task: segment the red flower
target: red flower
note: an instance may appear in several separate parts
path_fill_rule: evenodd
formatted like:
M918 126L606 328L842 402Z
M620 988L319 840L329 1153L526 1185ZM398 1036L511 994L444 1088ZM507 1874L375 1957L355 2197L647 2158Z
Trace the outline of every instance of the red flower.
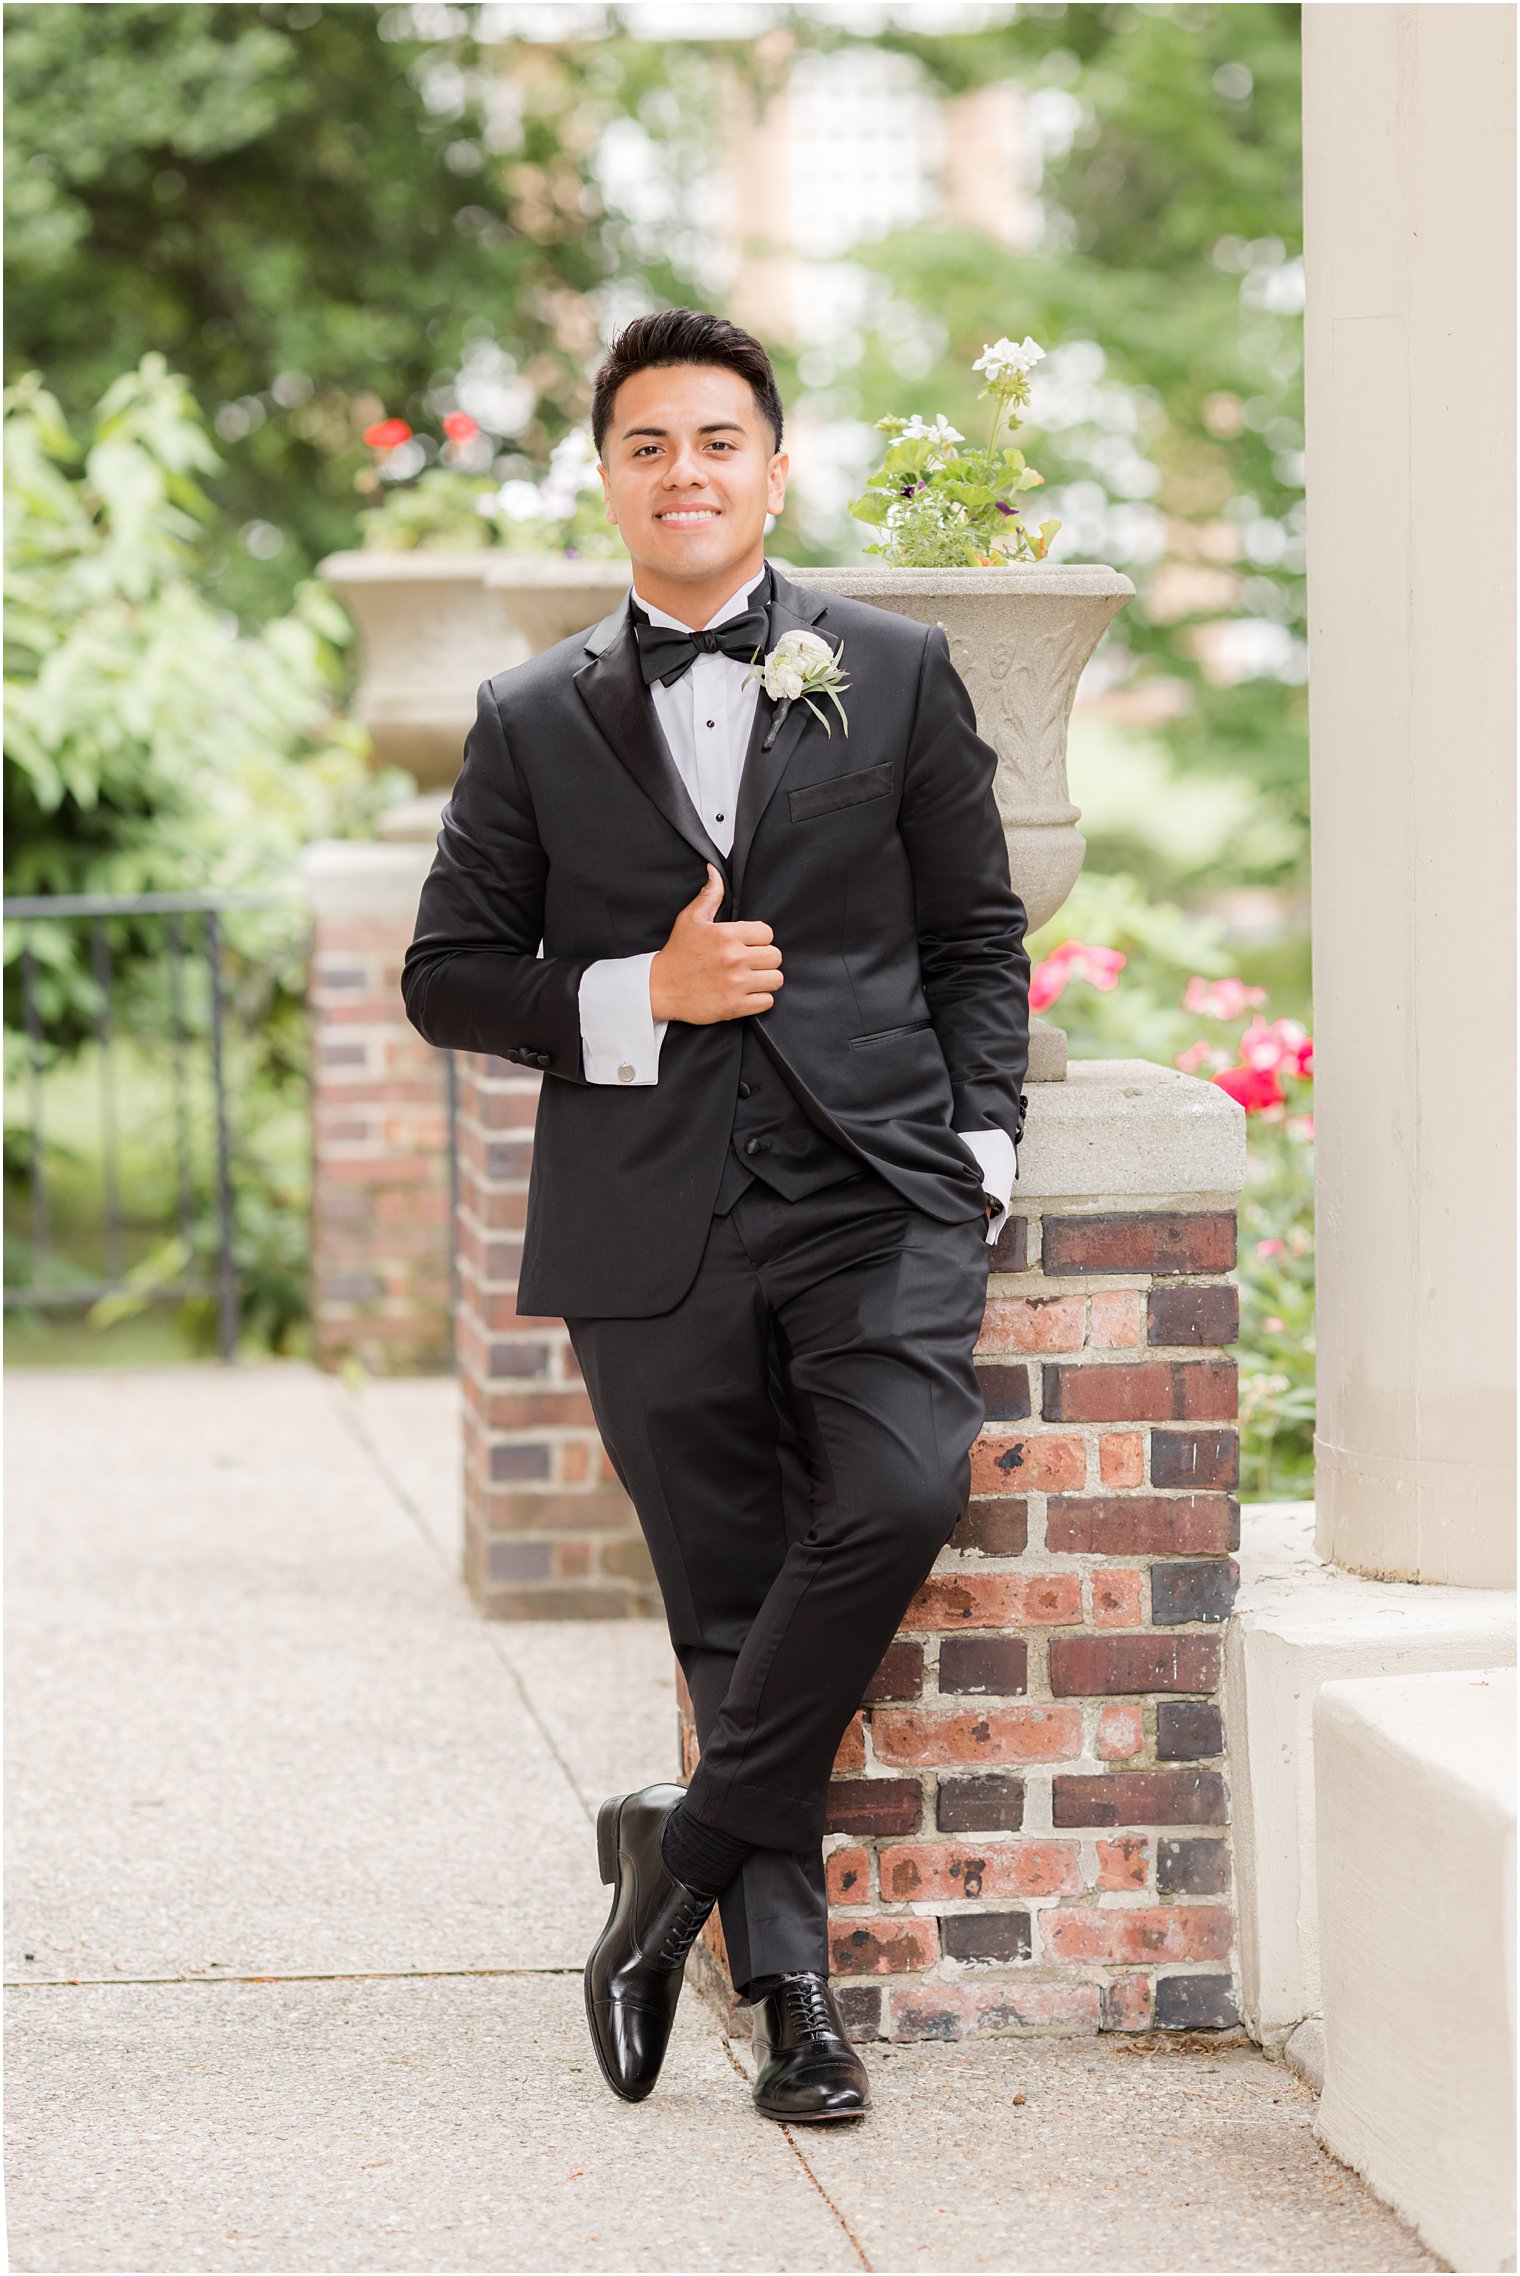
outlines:
M363 440L367 446L377 450L391 450L411 438L412 431L409 425L401 418L388 418L366 428L363 432Z
M462 443L472 439L479 431L478 423L467 413L456 411L446 415L442 421L443 431L451 442Z
M1284 1095L1275 1070L1238 1064L1215 1075L1213 1080L1242 1106L1248 1114L1282 1104Z

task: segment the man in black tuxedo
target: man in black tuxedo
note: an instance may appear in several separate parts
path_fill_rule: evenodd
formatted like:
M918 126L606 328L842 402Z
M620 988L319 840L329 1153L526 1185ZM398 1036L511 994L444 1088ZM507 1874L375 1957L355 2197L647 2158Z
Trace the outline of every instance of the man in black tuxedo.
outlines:
M656 2083L691 1942L718 1903L736 1988L754 2007L758 2109L780 2119L858 2115L870 2091L830 1988L822 1844L827 1786L838 1745L908 1605L963 1512L982 1405L973 1364L989 1258L1016 1175L1028 1049L1029 958L992 786L995 763L940 629L807 589L765 562L763 531L786 497L781 407L768 357L749 333L697 311L639 318L621 333L596 380L593 421L608 506L634 561L631 597L601 624L484 683L402 973L407 1015L429 1041L543 1069L519 1295L525 1314L564 1316L604 1441L647 1539L703 1751L687 1788L661 1782L601 1806L597 1851L613 1907L584 1972L588 2023L604 2077L629 2100ZM787 640L834 667L844 711L768 693L749 667Z

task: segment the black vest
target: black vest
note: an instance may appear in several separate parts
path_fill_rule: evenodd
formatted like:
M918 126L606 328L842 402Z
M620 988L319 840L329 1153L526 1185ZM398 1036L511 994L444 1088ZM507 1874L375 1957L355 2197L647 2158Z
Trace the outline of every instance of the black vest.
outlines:
M733 1128L714 1213L724 1215L756 1178L786 1199L794 1200L855 1175L865 1166L812 1121L764 1050L752 1021L746 1021L741 1053L740 1076Z

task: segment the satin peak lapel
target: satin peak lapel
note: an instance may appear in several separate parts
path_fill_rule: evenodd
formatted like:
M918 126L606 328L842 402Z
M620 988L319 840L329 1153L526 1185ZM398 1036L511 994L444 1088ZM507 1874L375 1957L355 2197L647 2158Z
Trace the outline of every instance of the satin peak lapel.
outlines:
M667 745L639 667L636 641L626 604L587 635L587 646L596 648L591 661L575 672L575 685L608 745L669 823L700 856L727 874L728 862L707 833Z
M744 766L736 814L733 856L733 898L737 906L749 850L760 822L804 733L810 728L820 735L823 731L805 701L793 701L771 748L762 748L779 707L761 686L756 707L755 719ZM799 588L772 566L773 588L766 653L790 630L816 630L827 605L827 596ZM825 629L819 632L837 651L838 641Z

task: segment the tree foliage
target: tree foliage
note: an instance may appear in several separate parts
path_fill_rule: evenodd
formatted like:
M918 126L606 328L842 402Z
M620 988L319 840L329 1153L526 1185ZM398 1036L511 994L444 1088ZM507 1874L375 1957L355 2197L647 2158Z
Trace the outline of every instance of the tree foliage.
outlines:
M220 546L207 571L243 617L279 610L322 554L352 542L357 484L375 480L360 430L384 410L423 428L473 352L494 352L493 371L512 396L510 443L534 465L583 406L598 339L594 291L634 267L622 219L608 212L587 163L602 127L659 76L658 51L624 37L560 49L504 42L487 59L463 10L442 37L422 37L408 10L363 4L174 5L25 0L7 10L7 377L38 369L68 416L79 417L147 350L161 351L237 447L216 477L215 496L246 543ZM682 298L685 280L645 249L635 264L654 294Z
M1186 700L1161 731L1181 764L1248 776L1288 828L1273 877L1296 870L1306 850L1308 812L1304 655L1299 10L1247 0L1245 5L1055 5L1023 10L1006 23L951 36L887 29L878 41L909 53L949 95L1011 79L1069 109L1069 145L1045 167L1043 236L1025 252L996 247L974 230L917 226L857 253L927 325L940 347L933 369L904 389L893 335L874 333L843 385L866 418L910 409L965 425L973 406L967 367L987 339L1028 331L1052 350L1050 371L1066 363L1065 403L1047 387L1048 423L1030 415L1051 508L1068 524L1056 553L1114 560L1135 578L1139 594L1109 635L1112 648L1129 648L1136 680L1166 678Z

